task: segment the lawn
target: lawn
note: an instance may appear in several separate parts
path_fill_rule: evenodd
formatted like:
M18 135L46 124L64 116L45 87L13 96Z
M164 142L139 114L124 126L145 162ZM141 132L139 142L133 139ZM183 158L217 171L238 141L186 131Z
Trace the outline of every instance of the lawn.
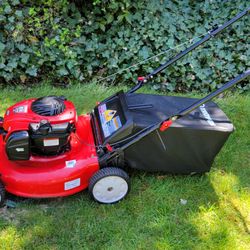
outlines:
M250 131L250 94L228 93L225 97L216 100L234 123L236 130L229 139L223 149L217 157L210 172L201 176L178 176L150 174L136 171L131 172L132 190L126 199L116 205L101 205L96 203L89 198L87 191L82 192L71 197L45 200L19 199L15 209L0 208L0 249L115 249L217 249L250 249ZM24 98L55 94L64 95L74 102L79 114L90 111L96 103L119 89L101 87L94 85L81 85L68 88L55 88L45 85L30 89L24 89L20 87L3 89L0 90L0 115L3 115L5 109L10 105ZM186 204L181 204L180 199L188 200ZM187 96L198 96L192 93ZM147 92L153 91L143 89Z

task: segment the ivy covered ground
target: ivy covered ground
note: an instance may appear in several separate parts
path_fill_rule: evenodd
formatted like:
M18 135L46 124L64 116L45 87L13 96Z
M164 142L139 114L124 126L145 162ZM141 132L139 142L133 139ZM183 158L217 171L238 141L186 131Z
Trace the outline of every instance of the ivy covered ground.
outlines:
M0 82L6 84L21 84L39 83L40 79L49 79L53 84L64 85L73 82L95 82L107 76L164 51L171 49L172 51L157 57L129 70L101 82L109 85L123 83L130 84L137 79L137 75L144 75L176 53L184 49L191 39L204 34L210 30L217 24L222 24L249 6L249 1L244 0L224 1L205 0L200 1L190 0L177 1L173 0L150 1L144 0L137 1L129 0L75 0L75 2L83 3L76 7L73 0L0 0ZM249 44L249 17L246 16L236 23L213 40L172 66L156 79L154 88L170 91L176 91L180 92L193 90L206 91L219 87L222 80L226 81L245 70L249 65L250 48ZM246 82L238 86L243 91L249 88ZM172 49L183 43L187 43L175 49Z
M202 176L178 176L150 174L143 172L131 171L132 189L126 200L114 205L99 205L91 200L86 191L67 198L46 200L18 199L17 208L13 209L0 208L0 249L39 249L43 250L48 249L122 249L163 249L249 249L250 243L250 184L249 180L250 172L250 153L249 142L250 120L250 94L227 93L227 95L217 101L234 123L236 130L231 136L225 146L216 159L210 172ZM0 115L3 115L5 109L10 105L24 98L35 97L54 94L66 96L74 102L79 113L89 112L96 102L112 94L120 88L107 88L92 84L90 85L76 85L69 88L60 89L45 85L28 89L20 87L0 89ZM201 96L191 92L188 96ZM180 202L180 199L187 200L186 204ZM145 88L144 91L148 93L153 92Z

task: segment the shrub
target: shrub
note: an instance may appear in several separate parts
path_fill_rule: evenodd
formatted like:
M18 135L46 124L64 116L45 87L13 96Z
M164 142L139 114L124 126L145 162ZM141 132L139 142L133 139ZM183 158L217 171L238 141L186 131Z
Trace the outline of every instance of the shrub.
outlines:
M81 6L67 0L47 0L43 1L13 0L0 0L0 74L1 82L10 83L32 83L44 78L51 79L55 82L64 83L77 81L84 82L97 81L117 71L121 72L114 77L100 81L110 84L125 83L131 84L138 74L145 75L185 47L181 46L176 49L123 72L118 71L134 64L200 35L211 29L214 24L220 24L224 22L246 8L248 2L243 0L233 1L196 1L192 0L176 1L152 1L110 0L102 1L96 0L92 3L85 0ZM156 78L154 82L161 82L161 84L155 84L154 87L172 91L198 90L203 91L215 88L239 73L243 72L249 65L250 48L247 39L248 30L247 25L247 16L219 36L172 66ZM245 83L240 86L244 90L250 88Z

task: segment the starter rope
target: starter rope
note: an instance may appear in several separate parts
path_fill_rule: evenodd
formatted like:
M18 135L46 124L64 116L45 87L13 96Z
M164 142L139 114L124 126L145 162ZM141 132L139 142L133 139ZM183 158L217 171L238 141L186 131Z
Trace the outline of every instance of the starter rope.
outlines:
M184 45L190 43L190 44L194 42L195 40L204 36L210 33L208 32L205 33L196 37L190 39L174 47L161 52L148 58L144 60L134 64L124 69L118 70L117 72L105 77L98 79L96 83L98 83L107 79L109 79L125 71L127 71L132 68L134 68L145 63L146 62L158 57L171 51L183 46Z

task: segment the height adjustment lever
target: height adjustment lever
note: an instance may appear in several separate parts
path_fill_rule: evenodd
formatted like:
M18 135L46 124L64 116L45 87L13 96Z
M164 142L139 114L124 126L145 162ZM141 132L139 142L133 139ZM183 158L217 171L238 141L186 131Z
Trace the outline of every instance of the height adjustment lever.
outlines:
M162 132L169 128L173 122L172 120L169 120L165 121L161 124L160 128L160 132L161 130Z

